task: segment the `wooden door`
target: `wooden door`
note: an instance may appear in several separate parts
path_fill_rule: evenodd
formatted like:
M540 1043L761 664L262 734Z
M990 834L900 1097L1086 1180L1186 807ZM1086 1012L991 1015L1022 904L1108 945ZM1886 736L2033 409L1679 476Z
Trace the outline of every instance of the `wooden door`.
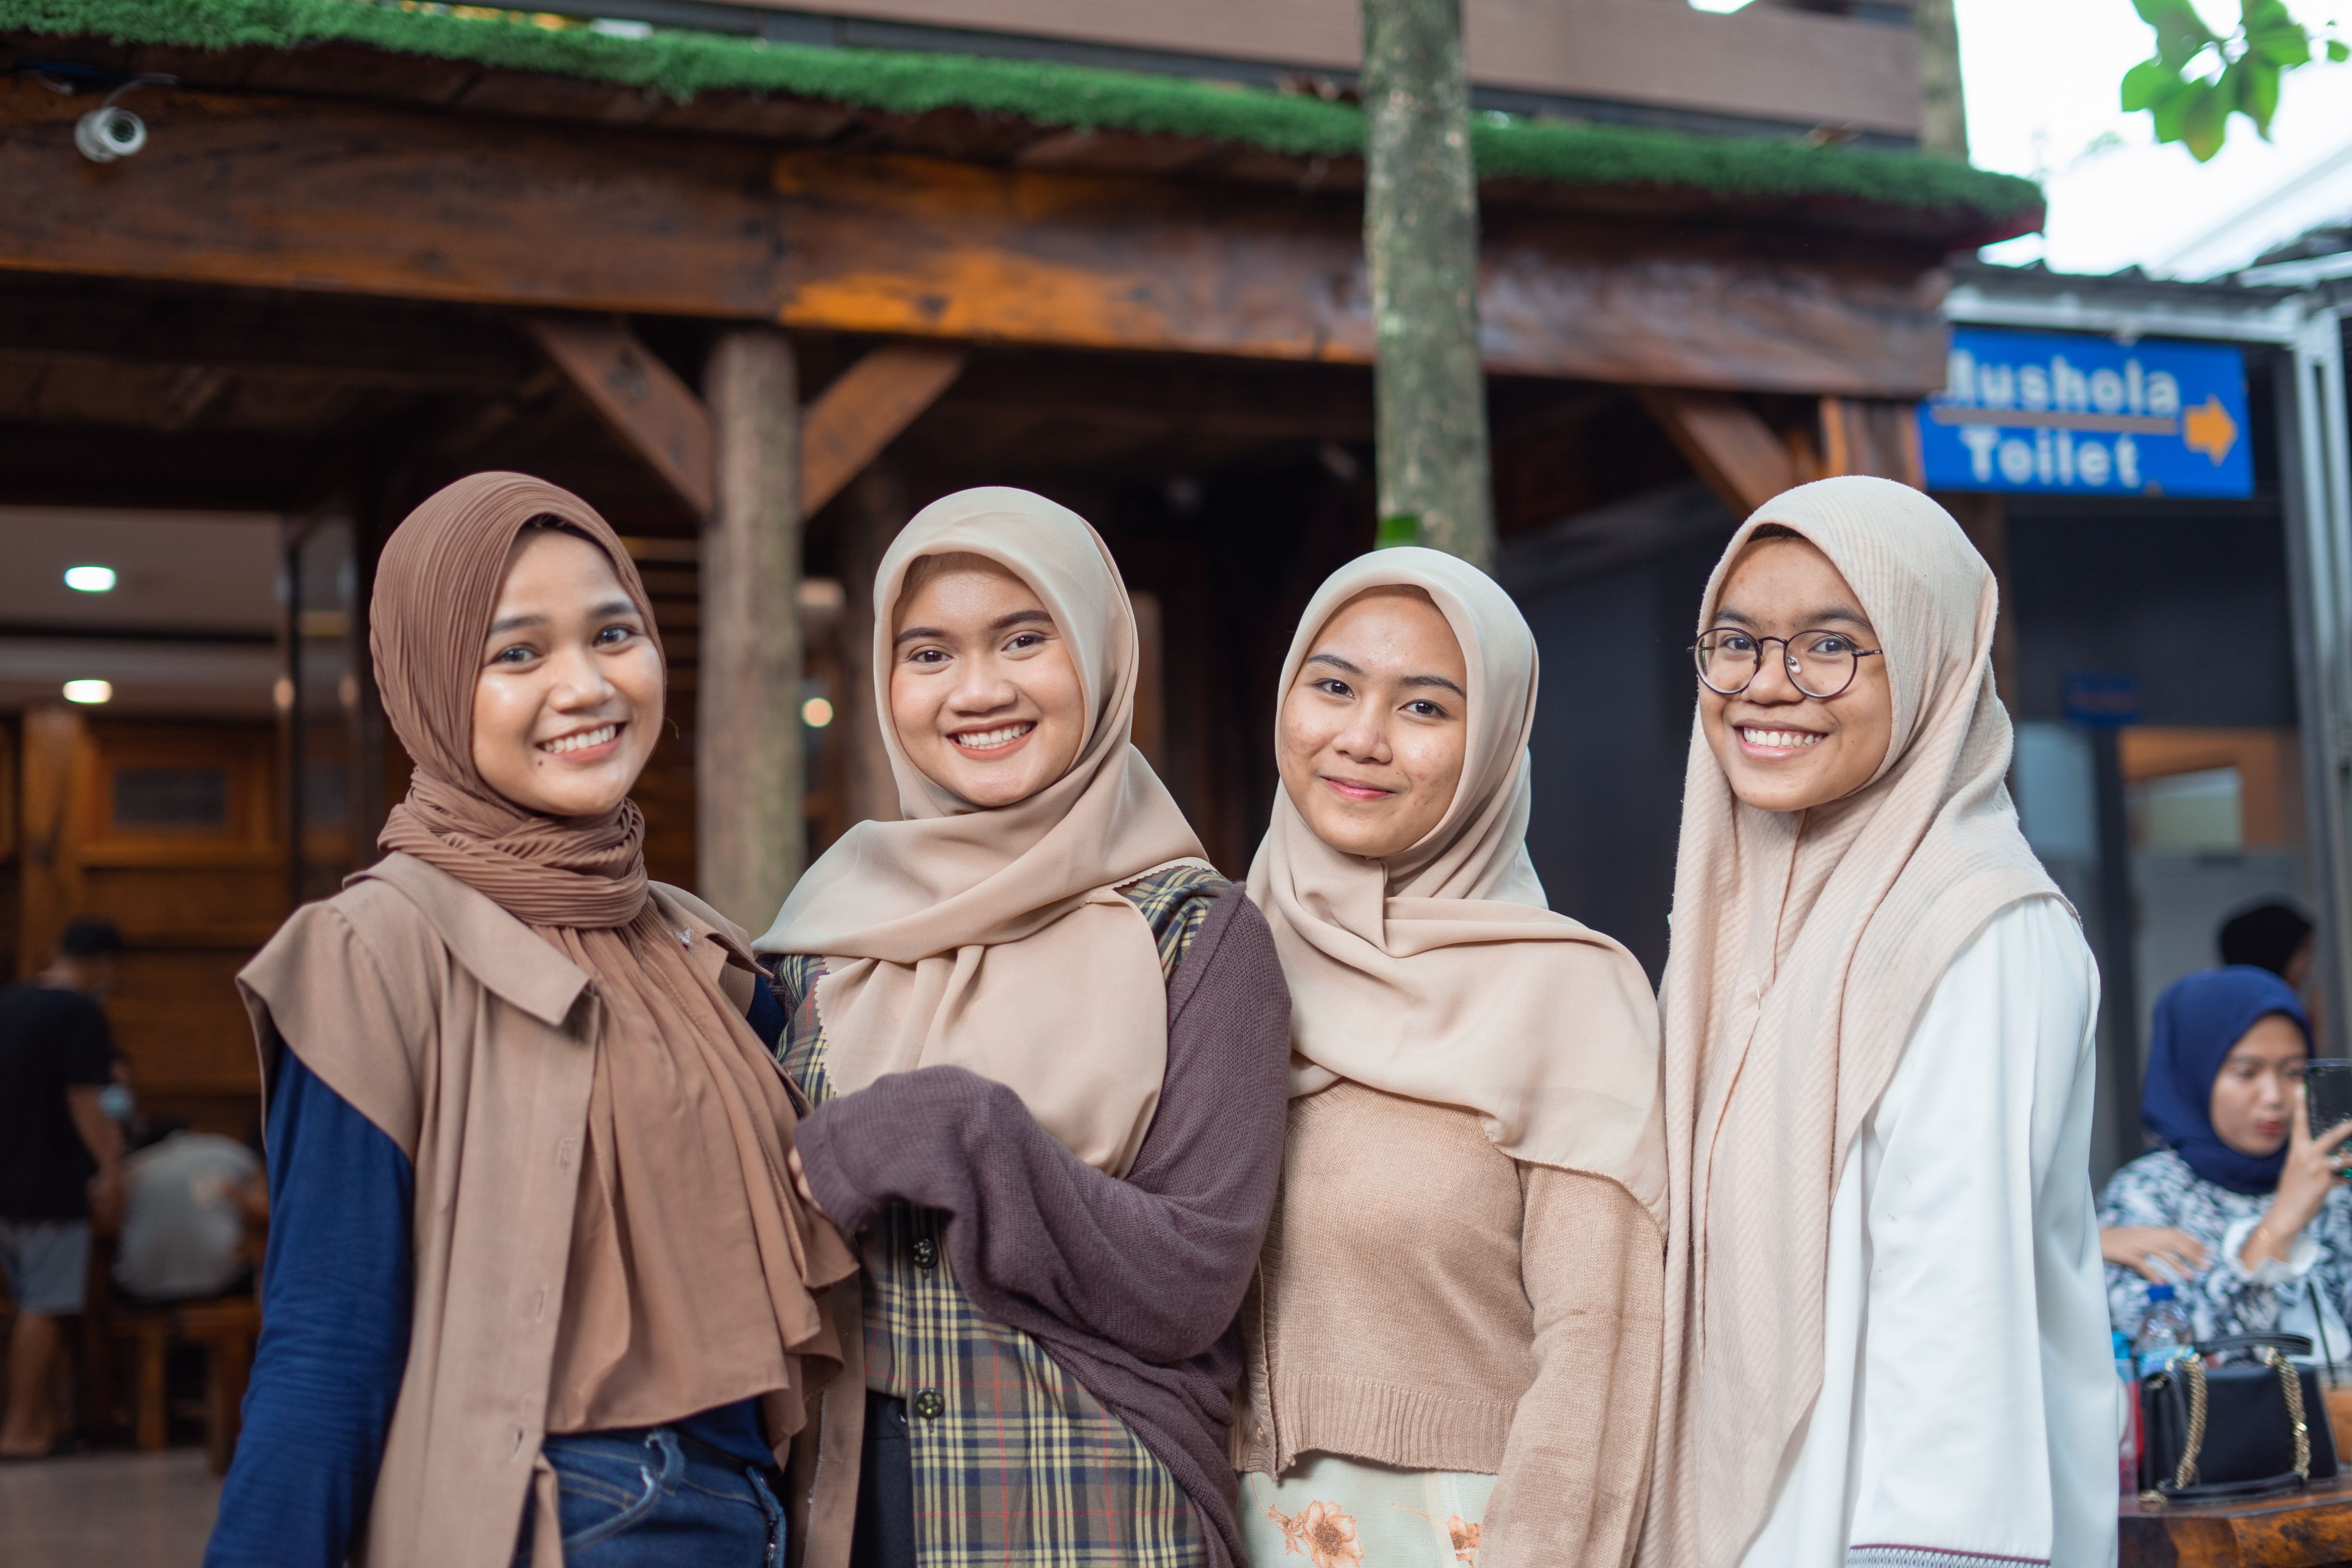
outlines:
M143 1107L236 1136L257 1116L257 1072L249 1026L233 983L234 974L269 936L289 910L278 800L278 736L271 725L231 721L162 722L92 717L65 707L36 707L25 715L22 743L21 914L17 956L20 973L40 969L68 920L86 913L115 921L127 944L108 1011Z

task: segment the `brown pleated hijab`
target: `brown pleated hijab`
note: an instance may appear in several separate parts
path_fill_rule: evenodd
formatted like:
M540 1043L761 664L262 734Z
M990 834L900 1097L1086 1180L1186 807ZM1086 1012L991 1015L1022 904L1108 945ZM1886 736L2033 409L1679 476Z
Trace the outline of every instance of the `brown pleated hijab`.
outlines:
M1800 486L1762 506L1732 538L1707 587L1698 628L1709 626L1728 571L1758 527L1778 523L1821 549L1853 590L1883 650L1895 709L1889 750L1872 781L1843 800L1799 813L1765 812L1738 801L1696 720L1690 746L1663 1009L1671 1200L1664 1406L1641 1561L1654 1568L1732 1568L1769 1516L1780 1466L1822 1388L1830 1209L1859 1129L1891 1081L1916 1021L1957 955L2007 905L2059 894L2022 838L2005 786L2012 729L1995 691L1990 659L1998 601L1993 576L1948 514L1920 492L1881 478L1843 477Z
M588 974L602 1014L547 1427L556 1433L656 1424L751 1396L763 1396L770 1441L782 1444L801 1424L803 1359L837 1360L838 1349L811 1292L853 1271L854 1260L835 1233L799 1205L784 1168L794 1113L774 1061L654 904L643 860L644 819L631 800L598 819L552 819L513 805L485 784L472 763L473 696L490 621L517 538L533 523L553 522L600 548L659 644L645 588L620 539L596 512L569 492L522 475L485 473L449 485L414 511L384 547L372 601L372 649L386 716L415 765L408 795L390 814L379 843L442 870L501 904Z

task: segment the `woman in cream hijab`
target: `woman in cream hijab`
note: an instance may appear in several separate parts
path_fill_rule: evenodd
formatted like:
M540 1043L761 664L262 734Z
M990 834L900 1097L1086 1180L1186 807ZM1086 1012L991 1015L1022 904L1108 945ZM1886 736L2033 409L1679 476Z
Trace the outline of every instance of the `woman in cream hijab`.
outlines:
M1665 1165L1657 1095L1658 1022L1643 971L1617 943L1549 910L1525 847L1538 662L1530 632L1505 592L1475 567L1431 549L1375 551L1336 572L1308 604L1285 665L1276 741L1283 787L1248 885L1265 910L1294 998L1288 1135L1280 1199L1246 1326L1249 1378L1239 1453L1253 1562L1417 1568L1603 1568L1630 1559L1643 1505L1661 1346Z
M1234 1322L1257 1253L1279 1166L1286 995L1262 917L1206 863L1190 827L1130 739L1139 652L1131 607L1103 541L1075 513L1024 491L992 487L948 496L914 517L883 559L875 586L877 696L904 821L859 823L808 873L759 946L777 956L785 1068L817 1107L799 1128L806 1191L831 1219L863 1239L865 1397L826 1398L823 1450L860 1469L856 1518L812 1523L810 1563L984 1563L1028 1568L1114 1562L1139 1568L1214 1568L1238 1557L1226 1437L1239 1354Z
M1709 583L1698 628L1699 708L1691 750L1663 1009L1674 1214L1668 1283L1669 1360L1644 1560L1664 1568L1837 1568L1853 1563L1968 1568L1991 1562L2090 1565L2116 1560L2116 1397L2088 1168L2097 977L2074 916L2022 840L2005 786L2011 731L1990 673L1997 586L1949 515L1916 491L1880 479L1847 476L1801 486L1761 507L1735 537Z

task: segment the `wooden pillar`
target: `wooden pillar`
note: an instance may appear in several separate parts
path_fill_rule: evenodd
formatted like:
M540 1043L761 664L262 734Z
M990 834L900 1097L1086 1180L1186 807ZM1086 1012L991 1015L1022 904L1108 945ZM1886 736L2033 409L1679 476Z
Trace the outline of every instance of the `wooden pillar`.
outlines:
M698 892L720 911L758 933L771 922L802 869L804 856L802 632L798 599L800 570L800 440L794 359L787 338L774 328L746 328L730 330L716 345L706 371L704 395L713 438L714 507L705 524L701 555L697 748Z
M842 677L835 722L843 749L846 821L898 820L898 792L879 727L887 718L877 707L873 673L874 583L882 556L911 514L904 476L887 462L873 465L849 485L842 517L841 558L845 601L840 625Z
M1477 190L1470 144L1469 102L1459 0L1362 0L1364 57L1361 93L1366 122L1365 241L1374 326L1378 506L1381 543L1416 542L1448 551L1492 570L1496 549L1484 382L1477 329Z

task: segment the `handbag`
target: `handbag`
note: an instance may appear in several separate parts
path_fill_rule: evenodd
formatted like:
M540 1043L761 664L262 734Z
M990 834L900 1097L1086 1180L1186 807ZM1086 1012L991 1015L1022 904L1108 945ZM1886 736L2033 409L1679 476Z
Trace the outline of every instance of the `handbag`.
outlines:
M2337 1473L2337 1461L2315 1369L2289 1358L2310 1354L2310 1340L2299 1334L2238 1334L2199 1343L2191 1354L2143 1375L2139 1386L2142 1442L2139 1474L2143 1504L2242 1500L2288 1492Z

